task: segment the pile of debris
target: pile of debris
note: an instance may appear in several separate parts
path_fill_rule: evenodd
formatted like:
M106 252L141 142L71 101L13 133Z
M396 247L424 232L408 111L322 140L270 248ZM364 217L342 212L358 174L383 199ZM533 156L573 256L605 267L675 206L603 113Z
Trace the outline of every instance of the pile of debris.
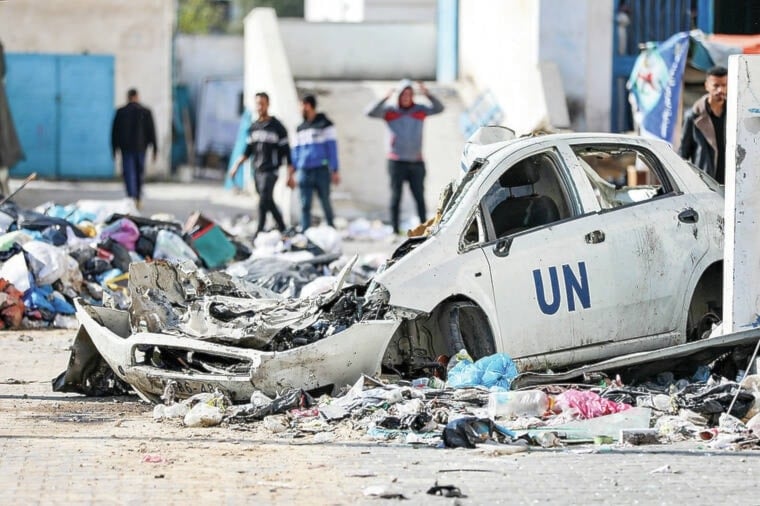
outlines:
M128 287L129 267L131 263L163 259L188 262L205 270L228 269L229 273L283 295L298 296L305 287L307 294L318 292L335 280L331 277L348 261L341 257L339 233L328 227L315 227L304 235L293 232L262 234L253 242L247 238L232 236L212 220L196 212L182 224L172 218L154 219L139 216L130 201L82 201L66 206L46 204L32 210L22 209L9 200L0 207L0 328L40 328L44 327L77 328L74 300L79 299L89 305L104 305L124 309L130 306ZM367 279L379 265L379 260L369 258L367 262L359 263L352 274L355 279Z
M256 390L247 404L236 405L220 391L199 394L178 402L176 383L170 382L152 415L156 421L177 420L189 427L233 425L239 430L251 430L262 437L295 438L312 437L315 442L365 439L453 448L482 448L497 455L526 451L531 446L550 448L583 443L632 445L653 444L692 440L716 449L760 449L760 375L747 376L740 383L711 375L704 381L673 380L672 375L662 374L655 381L633 386L623 386L616 379L605 385L546 386L539 389L512 391L499 387L471 386L458 388L435 377L406 382L389 383L365 376L335 398L325 395L315 398L302 389L287 389L274 398Z

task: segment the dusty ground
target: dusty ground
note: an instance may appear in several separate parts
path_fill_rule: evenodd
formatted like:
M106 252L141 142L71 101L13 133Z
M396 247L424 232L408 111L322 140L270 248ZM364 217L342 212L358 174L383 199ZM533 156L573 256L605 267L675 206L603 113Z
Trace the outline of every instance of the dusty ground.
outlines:
M677 504L689 501L702 504L729 497L733 502L757 504L756 479L760 470L760 452L730 453L710 452L694 443L633 449L606 447L572 447L560 450L533 450L525 454L490 456L477 451L422 448L362 440L317 444L311 436L291 440L238 428L188 429L173 423L156 423L151 418L152 407L132 397L93 399L51 392L50 379L65 368L74 331L0 332L0 476L3 504L64 503L145 504L202 503L225 504L262 503L357 504L385 501L364 496L365 488L375 486L391 487L410 499L410 504L566 503ZM425 493L435 482L459 486L467 499L454 499L432 496ZM667 472L651 472L668 465Z

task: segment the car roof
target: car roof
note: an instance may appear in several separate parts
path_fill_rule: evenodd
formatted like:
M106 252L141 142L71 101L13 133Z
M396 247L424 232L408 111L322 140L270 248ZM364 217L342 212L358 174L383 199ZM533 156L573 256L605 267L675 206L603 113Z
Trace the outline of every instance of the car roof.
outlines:
M517 148L539 142L564 141L584 141L632 143L659 144L669 145L660 139L632 135L601 132L565 132L561 133L552 133L533 135L529 135L501 141L480 143L475 134L464 145L460 163L462 170L466 172L476 159L485 159L508 147ZM490 129L494 127L480 127L484 129Z

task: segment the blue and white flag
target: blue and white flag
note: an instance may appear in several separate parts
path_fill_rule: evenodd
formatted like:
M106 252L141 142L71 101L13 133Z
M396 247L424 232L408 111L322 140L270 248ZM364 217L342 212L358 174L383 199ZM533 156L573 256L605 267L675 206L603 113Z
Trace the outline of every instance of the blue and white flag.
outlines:
M627 85L635 101L640 119L641 134L662 139L672 144L676 122L680 122L678 112L681 99L682 85L685 64L688 56L690 39L688 32L679 32L660 44L651 44L638 56Z

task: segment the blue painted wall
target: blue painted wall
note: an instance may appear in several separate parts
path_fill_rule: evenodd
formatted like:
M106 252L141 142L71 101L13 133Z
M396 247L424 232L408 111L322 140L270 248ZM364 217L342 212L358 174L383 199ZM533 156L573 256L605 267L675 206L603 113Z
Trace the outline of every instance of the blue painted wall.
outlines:
M114 166L110 150L110 132L114 111L114 57L102 55L64 55L11 53L6 55L7 68L6 88L19 136L27 159L13 168L11 174L19 177L36 171L40 177L81 179L86 178L113 178Z

